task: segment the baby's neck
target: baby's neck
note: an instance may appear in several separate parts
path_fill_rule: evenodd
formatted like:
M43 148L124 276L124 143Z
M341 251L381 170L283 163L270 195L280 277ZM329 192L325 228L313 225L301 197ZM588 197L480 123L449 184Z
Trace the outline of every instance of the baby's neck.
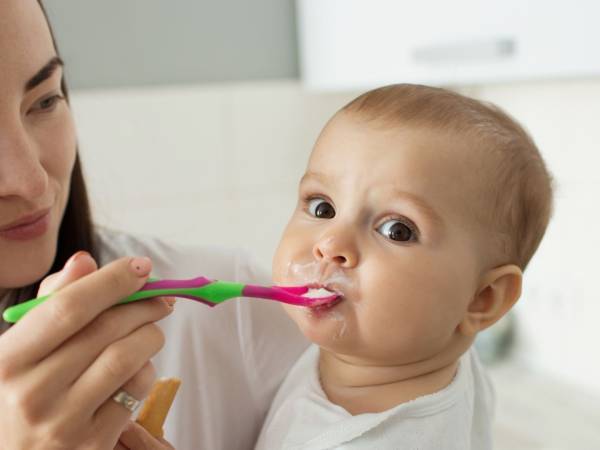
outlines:
M354 415L366 413L379 413L419 397L439 391L450 384L456 373L458 365L457 357L447 362L441 359L421 361L413 364L394 366L381 366L358 363L339 355L320 349L319 370L322 388L330 401L342 407Z

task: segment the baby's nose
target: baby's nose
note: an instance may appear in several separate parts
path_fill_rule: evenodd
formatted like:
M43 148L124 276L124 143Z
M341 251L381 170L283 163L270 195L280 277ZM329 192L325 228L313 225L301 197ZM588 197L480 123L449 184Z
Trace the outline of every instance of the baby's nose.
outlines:
M316 260L319 261L327 260L341 267L351 267L355 265L358 259L358 253L353 243L342 239L329 236L319 240L315 245L313 249L313 254Z

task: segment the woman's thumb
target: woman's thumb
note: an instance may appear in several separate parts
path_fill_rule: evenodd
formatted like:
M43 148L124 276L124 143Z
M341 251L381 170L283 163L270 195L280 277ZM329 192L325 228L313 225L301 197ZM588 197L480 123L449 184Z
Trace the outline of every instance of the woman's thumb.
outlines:
M61 271L48 276L42 281L38 292L38 296L46 295L56 291L78 279L83 277L97 270L98 267L95 261L90 254L84 251L80 251L71 256Z

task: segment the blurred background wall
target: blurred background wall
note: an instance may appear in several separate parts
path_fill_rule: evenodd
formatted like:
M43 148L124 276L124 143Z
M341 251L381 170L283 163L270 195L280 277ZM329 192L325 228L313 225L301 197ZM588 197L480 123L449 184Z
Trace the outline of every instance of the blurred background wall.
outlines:
M323 92L307 91L300 80L296 12L292 0L235 0L209 1L113 0L47 0L47 5L66 64L81 149L97 222L104 225L187 244L246 246L266 268L295 201L295 191L313 142L327 119L360 91ZM498 449L560 449L578 441L580 449L600 448L600 396L600 297L597 286L600 210L600 125L600 77L585 77L450 86L462 93L497 103L524 124L537 142L556 179L556 211L547 234L526 275L523 297L515 309L517 339L509 360L495 368L500 408L498 418Z
M78 88L103 88L146 85L165 85L185 83L259 80L297 77L299 72L294 2L290 0L222 0L218 1L196 0L105 0L101 2L90 0L46 0L46 5L64 55L69 61L69 72L72 86Z

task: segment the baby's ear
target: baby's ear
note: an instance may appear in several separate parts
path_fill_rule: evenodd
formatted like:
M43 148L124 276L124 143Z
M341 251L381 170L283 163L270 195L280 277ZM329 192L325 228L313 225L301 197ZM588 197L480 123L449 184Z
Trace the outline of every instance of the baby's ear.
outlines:
M522 282L522 271L517 265L504 265L491 270L485 274L478 290L475 296L471 301L468 307L467 313L458 327L459 331L466 336L475 336L476 333L489 327L506 314L519 298L521 294Z

